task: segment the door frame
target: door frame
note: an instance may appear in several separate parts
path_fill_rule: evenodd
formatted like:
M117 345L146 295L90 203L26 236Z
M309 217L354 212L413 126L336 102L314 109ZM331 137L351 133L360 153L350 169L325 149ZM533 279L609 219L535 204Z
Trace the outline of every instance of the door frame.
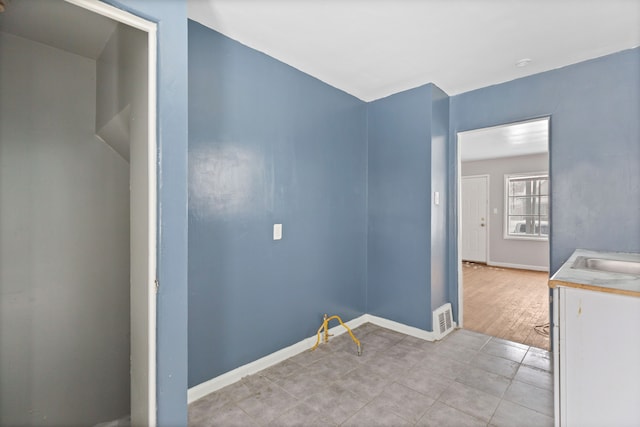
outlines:
M456 251L457 282L458 306L458 316L457 323L460 328L464 328L464 304L462 266L462 216L460 210L462 203L462 193L461 189L462 185L461 158L461 151L459 133L461 132L456 132L456 156L455 165L456 171L455 175L456 197L456 228L457 226L456 241L457 246Z
M146 268L149 280L146 286L146 311L148 315L146 319L147 350L144 365L142 369L146 370L147 383L139 386L145 388L148 401L143 403L147 406L145 425L155 426L157 422L157 374L156 361L157 339L157 285L157 212L158 208L157 197L157 152L158 148L157 139L157 24L120 9L97 0L64 0L67 2L91 12L105 17L147 33L148 68L147 81L148 88L147 111L148 115L147 126L147 162L145 166L147 170L147 187L148 207L146 228L148 237L147 246L148 256ZM130 163L130 169L135 166ZM135 412L132 407L131 414Z
M463 328L464 311L463 278L462 266L461 233L461 181L462 177L461 164L462 162L461 157L460 134L470 131L495 127L507 126L528 121L546 119L548 123L548 132L547 137L549 162L548 173L551 181L551 145L552 141L551 132L551 114L539 116L492 125L487 125L465 130L456 131L455 140L455 159L454 190L457 194L455 200L455 222L457 229L455 230L457 249L456 247L455 259L457 271L457 283L456 283L458 307L458 327ZM550 289L550 297L549 320L553 319L552 315L553 303ZM552 226L552 207L550 204L549 211L549 219L550 231ZM552 237L550 233L549 238L549 258L551 254L551 241ZM553 343L553 328L550 329L550 342ZM490 259L490 251L487 247L487 263ZM552 184L549 185L549 196L551 199L552 189ZM489 215L492 213L488 207Z
M458 229L460 230L459 235L459 256L458 258L461 263L462 259L462 214L461 210L462 194L462 180L465 178L486 178L485 183L486 204L485 209L486 238L485 241L485 263L489 264L490 258L490 247L489 243L490 231L490 211L489 207L490 193L490 174L480 174L476 175L460 176L460 188L458 200Z

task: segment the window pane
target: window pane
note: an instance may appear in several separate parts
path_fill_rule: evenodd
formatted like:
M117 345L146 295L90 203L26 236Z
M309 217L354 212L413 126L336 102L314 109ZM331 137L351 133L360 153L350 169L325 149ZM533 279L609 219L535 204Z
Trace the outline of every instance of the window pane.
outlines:
M527 237L547 237L549 233L548 217L549 213L549 181L547 176L541 175L517 176L507 176L506 193L506 200L507 206L505 218L507 231L508 235Z
M528 181L524 181L520 180L522 181L510 181L510 186L509 184L510 189L509 194L511 196L521 196L529 194L528 192L527 194L527 187Z
M548 196L542 196L539 201L540 205L539 212L541 216L545 216L545 217L549 215L549 200Z
M542 179L544 180L540 180L540 187L539 194L542 195L548 195L549 193L548 189L549 185L548 186L549 182L547 179Z
M537 197L510 197L509 200L509 215L538 215L538 206L539 202Z
M537 234L535 230L535 225L536 221L534 217L522 216L514 216L509 218L509 229L509 234L518 235L524 235L522 236Z

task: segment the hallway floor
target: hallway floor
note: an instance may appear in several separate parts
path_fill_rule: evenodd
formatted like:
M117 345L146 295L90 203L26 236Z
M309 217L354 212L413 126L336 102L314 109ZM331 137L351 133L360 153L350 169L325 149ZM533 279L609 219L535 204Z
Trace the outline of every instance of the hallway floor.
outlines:
M549 328L549 302L548 273L544 272L494 267L476 263L464 262L462 267L463 275L463 327L467 329L546 350L550 349Z
M208 395L189 405L189 426L434 426L553 426L553 386L551 353L540 349L466 330L456 330L439 342L429 342L367 323L355 329L354 334L362 342L363 354L358 358L355 345L347 333L333 338L315 351L306 351L256 374Z

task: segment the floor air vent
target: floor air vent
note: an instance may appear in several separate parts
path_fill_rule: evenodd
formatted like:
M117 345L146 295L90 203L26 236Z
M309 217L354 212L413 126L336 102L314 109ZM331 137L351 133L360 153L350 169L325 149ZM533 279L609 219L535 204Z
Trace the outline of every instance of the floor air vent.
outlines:
M454 324L452 318L452 312L451 305L452 304L448 303L436 309L433 313L433 318L434 332L436 336L435 339L441 339L449 333L454 329Z

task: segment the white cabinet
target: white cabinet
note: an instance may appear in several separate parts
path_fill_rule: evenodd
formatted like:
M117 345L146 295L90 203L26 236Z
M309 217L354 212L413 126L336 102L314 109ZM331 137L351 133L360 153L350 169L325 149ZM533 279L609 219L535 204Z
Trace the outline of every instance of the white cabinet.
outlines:
M560 286L554 288L554 358L556 426L570 427L607 426L640 426L640 297L568 287Z

